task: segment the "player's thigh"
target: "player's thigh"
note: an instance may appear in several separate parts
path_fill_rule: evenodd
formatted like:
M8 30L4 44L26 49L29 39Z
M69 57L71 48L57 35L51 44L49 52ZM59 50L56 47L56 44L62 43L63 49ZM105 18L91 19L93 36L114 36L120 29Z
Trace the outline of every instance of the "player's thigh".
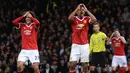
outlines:
M119 64L119 60L121 60L117 57L119 56L113 56L112 61L112 67L115 69Z
M126 56L120 56L119 65L121 67L127 67L127 63Z
M80 45L76 44L72 44L71 49L70 57L69 61L72 62L78 61L80 56Z
M21 50L18 56L18 58L17 62L21 64L22 63L23 63L28 60L27 55L27 51L25 50Z
M80 54L81 52L81 56L80 59L81 57L81 62L89 62L89 56L90 52L89 48L89 44L84 44L86 45L81 45L81 47L80 52L81 50Z
M30 50L30 53L29 51L30 54L28 54L29 59L32 64L35 63L39 63L40 61L40 59L38 50Z

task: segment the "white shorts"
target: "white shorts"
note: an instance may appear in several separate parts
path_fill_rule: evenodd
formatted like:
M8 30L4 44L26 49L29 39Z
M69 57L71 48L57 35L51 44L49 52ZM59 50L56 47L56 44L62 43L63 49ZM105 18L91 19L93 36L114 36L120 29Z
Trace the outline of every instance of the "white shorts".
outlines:
M39 60L39 54L38 50L21 50L21 51L18 57L18 61L26 62L26 61L30 60L31 63L34 64L32 63L39 62L37 63L41 62Z
M75 61L79 61L80 59L80 62L89 62L89 52L90 54L89 48L89 44L80 45L78 44L72 44L71 48L70 61L70 62Z
M121 67L127 67L127 63L126 56L115 56L114 54L112 61L112 67L118 67L118 65Z

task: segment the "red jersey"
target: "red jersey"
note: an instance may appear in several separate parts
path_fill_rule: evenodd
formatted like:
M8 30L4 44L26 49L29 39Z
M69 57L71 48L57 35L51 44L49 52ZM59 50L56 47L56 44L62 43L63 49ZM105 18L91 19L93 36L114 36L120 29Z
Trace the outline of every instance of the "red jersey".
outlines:
M78 18L78 16L74 16L74 20L72 26L72 43L75 44L88 44L88 31L89 27L88 29L90 21L90 18L87 16L82 17L82 19Z
M31 18L34 22L29 25L28 25L25 23L18 22L25 17L22 16L18 18L13 21L14 24L21 29L22 43L22 49L29 50L37 50L38 49L37 42L38 31L36 27L40 24L38 20L32 17Z
M120 38L113 38L112 41L112 45L114 49L114 55L120 56L124 56L125 55L124 48L124 44L121 40Z

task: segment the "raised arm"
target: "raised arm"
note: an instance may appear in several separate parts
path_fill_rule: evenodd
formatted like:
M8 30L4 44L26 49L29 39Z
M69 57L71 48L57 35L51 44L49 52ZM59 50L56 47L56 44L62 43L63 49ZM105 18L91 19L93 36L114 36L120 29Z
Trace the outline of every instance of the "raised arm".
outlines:
M29 13L28 14L28 15L36 25L37 26L41 23Z
M123 43L126 44L127 43L124 37L122 35L120 38Z
M18 25L19 25L19 21L23 19L24 17L25 16L21 16L17 18L13 21L13 24Z
M73 21L74 19L74 17L76 13L80 8L80 5L83 5L81 4L79 4L77 8L69 15L68 19L69 21Z
M111 36L110 35L110 39L109 37L106 44L109 45L110 45L111 40L113 36L115 33L113 32Z
M91 20L90 23L95 23L97 20L95 16L90 12L84 4L83 4L85 11L90 17Z
M18 26L19 25L19 21L23 19L28 13L26 12L24 15L19 17L15 19L12 23Z

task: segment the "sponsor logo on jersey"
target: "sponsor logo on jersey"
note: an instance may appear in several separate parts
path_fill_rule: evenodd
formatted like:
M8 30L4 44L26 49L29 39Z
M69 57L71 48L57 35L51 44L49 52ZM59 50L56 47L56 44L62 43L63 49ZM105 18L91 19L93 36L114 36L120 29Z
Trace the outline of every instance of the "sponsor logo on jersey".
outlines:
M24 34L27 35L31 35L31 30L24 30Z
M84 26L84 24L78 24L76 29L82 29Z

